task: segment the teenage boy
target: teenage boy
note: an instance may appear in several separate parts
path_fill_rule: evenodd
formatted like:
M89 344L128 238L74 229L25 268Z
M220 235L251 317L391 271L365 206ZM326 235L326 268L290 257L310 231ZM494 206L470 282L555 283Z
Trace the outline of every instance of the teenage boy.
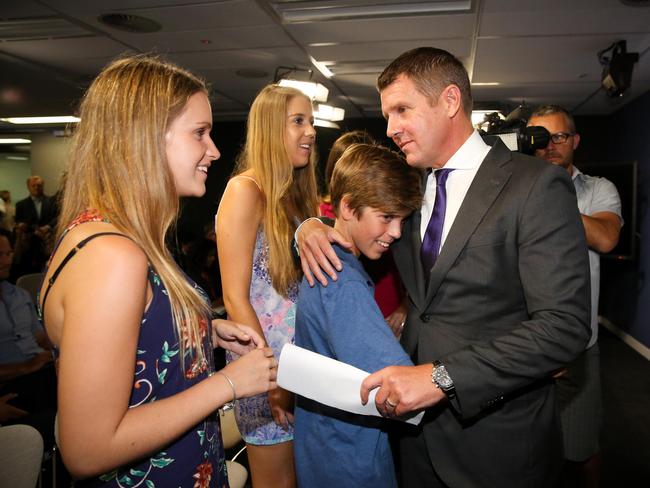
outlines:
M335 167L331 181L331 199L336 219L334 228L353 244L349 252L335 245L335 252L344 265L338 279L327 286L310 287L305 279L301 284L297 307L295 344L301 347L354 366L368 372L374 372L390 365L413 365L391 332L374 299L372 282L357 258L363 255L372 260L380 258L401 235L402 221L422 205L422 173L409 165L397 154L383 147L364 144L354 144L345 151ZM298 396L295 414L295 453L298 485L311 487L356 486L396 487L397 483L386 431L386 419L347 413Z

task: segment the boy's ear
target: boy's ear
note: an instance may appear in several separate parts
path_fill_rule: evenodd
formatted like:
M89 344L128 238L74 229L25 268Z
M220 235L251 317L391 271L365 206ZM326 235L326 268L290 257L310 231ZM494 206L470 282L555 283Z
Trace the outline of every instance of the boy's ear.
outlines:
M351 220L354 216L354 210L350 207L349 202L349 197L346 193L341 199L339 206L339 214L342 219L346 221Z

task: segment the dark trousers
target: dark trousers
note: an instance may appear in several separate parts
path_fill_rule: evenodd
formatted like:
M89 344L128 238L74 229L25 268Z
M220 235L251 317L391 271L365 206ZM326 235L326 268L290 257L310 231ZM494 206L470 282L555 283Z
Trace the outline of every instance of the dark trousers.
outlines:
M398 459L400 488L449 488L440 478L434 469L420 428L413 428L410 426L400 426L407 428L402 428L401 432L397 434L393 446L397 449L398 453L395 457Z
M50 364L33 373L19 377L0 385L0 397L11 392L18 395L8 403L29 413L25 416L5 422L4 425L21 424L30 425L38 430L43 437L45 449L50 450L54 443L54 424L57 408L56 385L56 375L54 365Z

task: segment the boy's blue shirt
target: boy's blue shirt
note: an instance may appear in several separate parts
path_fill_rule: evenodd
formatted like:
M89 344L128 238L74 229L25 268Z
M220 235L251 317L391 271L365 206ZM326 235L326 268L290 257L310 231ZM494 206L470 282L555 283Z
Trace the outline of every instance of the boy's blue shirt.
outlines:
M333 246L343 265L337 281L330 281L327 287L318 284L312 289L304 279L300 287L296 316L296 345L349 364L371 373L390 365L413 365L393 335L374 300L374 286L358 259L338 246ZM376 417L354 415L297 397L294 445L299 486L331 488L332 482L339 486L373 486L396 487L395 474L386 432L389 421Z

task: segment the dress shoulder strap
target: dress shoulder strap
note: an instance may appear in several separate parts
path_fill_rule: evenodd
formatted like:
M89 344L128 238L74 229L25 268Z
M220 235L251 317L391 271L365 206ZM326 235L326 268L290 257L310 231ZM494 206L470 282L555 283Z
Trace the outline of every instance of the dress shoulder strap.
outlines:
M38 306L39 316L43 322L46 301L50 291L57 278L64 267L76 254L80 250L90 241L98 237L110 235L120 236L129 239L131 238L124 234L116 232L101 232L99 233L93 234L85 238L81 241L72 249L68 253L56 269L49 278L42 303L38 300Z

